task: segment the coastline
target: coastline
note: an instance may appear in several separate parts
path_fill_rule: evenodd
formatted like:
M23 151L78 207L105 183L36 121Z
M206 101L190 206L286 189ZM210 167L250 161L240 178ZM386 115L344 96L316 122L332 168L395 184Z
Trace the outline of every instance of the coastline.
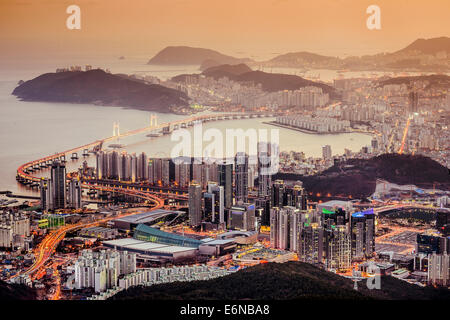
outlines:
M306 134L319 135L336 135L348 133L353 133L353 131L349 131L331 132L321 132L313 131L296 127L294 127L287 125L277 123L274 121L270 121L272 122L262 122L265 124L271 125L283 128L301 132ZM360 132L358 133L362 133L364 132Z

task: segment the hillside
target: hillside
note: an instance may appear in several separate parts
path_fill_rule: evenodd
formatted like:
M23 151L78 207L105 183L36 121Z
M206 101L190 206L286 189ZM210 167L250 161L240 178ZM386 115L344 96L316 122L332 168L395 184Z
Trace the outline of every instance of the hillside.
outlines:
M226 55L214 50L202 48L197 48L185 46L169 46L160 51L148 61L148 64L155 65L201 65L206 60L211 60L220 64L236 64L249 61L249 59L241 59Z
M187 300L191 299L200 300L242 300L246 299L259 300L323 299L356 300L379 299L450 299L450 292L446 290L426 289L403 282L397 279L385 277L381 279L381 290L367 290L361 281L359 285L360 291L353 290L353 281L342 277L309 264L298 262L288 262L283 264L274 263L260 264L221 278L203 281L183 282L156 285L149 287L133 287L112 297L111 300L130 300L134 299L145 300Z
M427 157L415 155L384 154L367 160L363 159L352 159L334 166L315 176L304 176L295 174L281 173L276 174L273 179L291 180L295 181L298 180L302 181L306 189L313 194L312 199L319 193L323 195L330 194L333 196L360 198L368 197L375 191L376 179L382 179L394 183L403 185L408 184L413 184L422 188L433 188L433 185L437 189L450 190L450 177L448 169L431 159Z
M215 78L220 78L225 76L227 77L231 77L238 76L245 73L250 72L253 70L245 64L240 64L234 65L226 64L224 65L215 66L205 69L202 73L203 75L208 76Z
M26 286L22 285L13 284L9 284L3 281L0 281L0 301L19 300L35 300L36 298L36 294L34 290Z
M311 86L322 88L323 91L332 95L335 93L334 89L330 86L322 83L311 81L295 75L284 74L278 73L268 73L261 71L253 71L242 74L237 77L237 81L242 82L253 82L262 85L262 89L266 91L271 92L285 90L294 90L298 89L302 87Z
M117 106L128 107L137 109L164 112L169 112L169 107L174 106L183 106L188 105L189 99L187 95L179 91L154 84L147 84L142 81L136 80L123 75L113 75L98 69L84 72L82 71L71 72L47 73L25 82L15 88L12 94L23 100L28 101L63 102L72 103L90 103L100 105Z
M263 90L269 92L273 92L285 90L296 90L303 87L312 86L321 88L325 93L329 93L331 98L336 98L336 93L333 87L323 83L311 81L295 75L276 73L268 73L261 71L254 71L244 72L247 66L244 63L236 66L224 65L213 67L205 70L202 74L217 79L224 77L228 77L229 79L237 82L246 83L260 84ZM186 76L192 76L184 74L173 77L171 80L177 82L181 82L185 81ZM200 76L198 74L193 76Z

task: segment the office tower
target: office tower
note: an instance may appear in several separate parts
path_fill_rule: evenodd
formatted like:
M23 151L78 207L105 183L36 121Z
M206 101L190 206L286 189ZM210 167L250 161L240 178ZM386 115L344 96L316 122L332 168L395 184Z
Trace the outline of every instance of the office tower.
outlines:
M275 172L273 171L276 169L278 158L278 147L277 145L265 142L258 142L258 180L259 184L258 191L258 197L264 197L272 195L270 191L271 186L272 176Z
M350 268L352 256L351 251L351 239L344 225L340 225L334 226L332 228L325 231L325 245L326 261L325 266L329 269L341 270Z
M51 180L50 180L52 195L53 209L62 209L66 207L66 169L65 165L58 161L53 161L51 169Z
M40 183L40 197L41 209L45 212L51 210L53 210L53 194L51 189L51 185L52 185L48 179L41 178Z
M244 204L235 205L231 207L228 211L229 215L228 221L228 225L230 229L234 229L248 231L255 231L255 204L242 203Z
M447 253L439 254L434 253L428 255L428 264L427 277L427 281L429 285L449 287L448 286L450 283L450 257Z
M229 208L233 205L232 192L233 187L232 184L232 178L233 164L231 163L223 163L218 165L218 181L219 185L224 187L224 204L225 208Z
M236 203L241 202L248 202L248 189L249 169L248 164L249 160L248 155L242 152L238 152L235 157L235 197Z
M147 181L148 179L148 160L147 155L143 152L138 156L137 161L137 180L140 181Z
M416 251L417 253L432 254L432 253L441 254L445 253L450 254L450 237L441 237L438 233L428 232L424 232L426 233L417 234L417 241L416 239L417 246Z
M261 216L261 221L260 221L262 226L269 226L270 224L270 217L271 201L270 197L266 197L262 198L256 198L255 201L256 208L260 210Z
M72 179L69 181L68 196L68 206L69 208L78 209L82 207L81 197L82 195L82 191L81 184L79 180L80 179Z
M341 225L347 226L350 221L350 215L347 211L340 207L336 207L331 210L328 210L324 208L322 208L322 224L326 229L330 229L332 226ZM350 230L350 226L348 226L348 231Z
M284 192L285 188L283 180L277 180L273 183L272 187L272 191L271 202L272 207L283 207L284 205Z
M253 165L249 165L248 174L248 188L253 189L255 185L254 183L256 175L257 170L257 166Z
M287 186L285 187L284 196L284 205L288 206L292 206L297 208L301 210L307 210L307 193L305 189L301 186L297 184L293 186Z
M300 228L299 237L299 250L298 252L300 261L309 263L314 264L321 264L323 259L323 251L324 243L323 234L324 232L322 227L317 223L306 223Z
M326 145L322 147L322 152L323 158L324 160L328 160L331 159L332 155L331 145L330 147L330 145Z
M213 193L206 192L203 194L204 206L204 220L214 222L215 214L215 194Z
M208 193L214 195L214 209L212 217L212 221L221 225L221 226L225 226L226 224L224 210L224 188L223 186L219 186L218 184L214 182L210 182L207 189Z
M445 209L441 209L437 211L436 222L436 227L439 232L444 236L449 236L450 234L450 211Z
M206 162L201 165L202 169L201 184L203 189L206 189L209 182L217 182L218 178L218 171L217 164L215 163L210 163Z
M353 213L351 219L351 231L352 253L352 257L355 259L361 259L371 257L375 251L375 216L372 209L367 211Z
M196 182L192 182L189 187L189 225L192 226L197 226L201 224L202 220L202 190L201 186L197 183Z

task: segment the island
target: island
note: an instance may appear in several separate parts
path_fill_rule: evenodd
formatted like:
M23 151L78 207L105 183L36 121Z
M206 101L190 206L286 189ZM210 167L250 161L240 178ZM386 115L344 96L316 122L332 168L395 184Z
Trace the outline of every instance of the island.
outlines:
M156 84L149 84L144 81L121 74L114 74L108 73L100 69L94 69L87 71L67 71L43 74L31 80L19 84L14 90L12 94L25 101L60 102L82 104L92 104L106 106L117 106L149 111L162 112L171 112L175 109L189 106L189 97L183 92Z

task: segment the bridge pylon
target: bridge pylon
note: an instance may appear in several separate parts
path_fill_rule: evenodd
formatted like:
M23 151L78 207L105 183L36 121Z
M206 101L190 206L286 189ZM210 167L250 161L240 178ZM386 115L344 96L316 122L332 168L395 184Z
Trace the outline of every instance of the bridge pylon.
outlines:
M157 122L158 118L156 114L151 114L150 119L150 127L157 126L158 124Z
M119 138L120 136L120 126L119 122L113 122L113 136Z

